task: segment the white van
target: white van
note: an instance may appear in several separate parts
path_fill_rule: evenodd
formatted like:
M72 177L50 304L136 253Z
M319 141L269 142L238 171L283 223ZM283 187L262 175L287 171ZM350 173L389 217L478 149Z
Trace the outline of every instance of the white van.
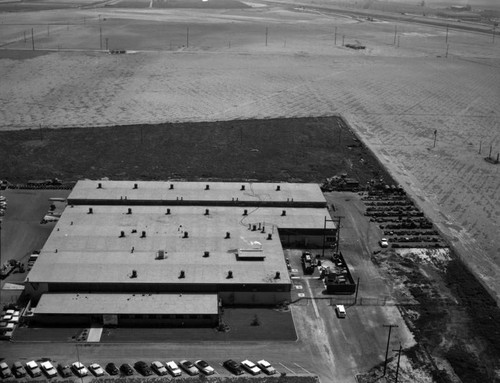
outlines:
M335 308L338 317L341 318L345 318L346 316L346 311L344 305L336 305L336 310Z

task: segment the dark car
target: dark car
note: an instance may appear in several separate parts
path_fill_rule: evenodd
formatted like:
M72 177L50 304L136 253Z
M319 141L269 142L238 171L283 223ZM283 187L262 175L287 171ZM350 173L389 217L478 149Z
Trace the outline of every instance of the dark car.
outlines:
M125 363L120 366L120 371L125 375L130 376L134 374L132 366L129 364Z
M115 364L115 363L111 363L113 362L107 364L105 369L108 374L111 375L115 375L119 374L119 370Z
M16 378L20 378L25 377L27 373L26 370L21 362L15 362L12 367L12 372Z
M224 361L223 364L224 367L231 372L236 375L241 375L244 373L242 368L240 364L237 362L231 359Z
M149 376L153 374L153 372L149 365L143 361L137 361L134 366L137 371L144 376Z
M71 367L68 365L58 364L57 369L62 377L67 378L72 376Z

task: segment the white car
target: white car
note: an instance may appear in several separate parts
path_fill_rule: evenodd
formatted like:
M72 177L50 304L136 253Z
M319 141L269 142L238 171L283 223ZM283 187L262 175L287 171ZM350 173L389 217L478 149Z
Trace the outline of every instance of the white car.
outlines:
M26 363L26 368L29 374L33 377L37 377L41 376L41 371L38 365L35 361L30 361Z
M54 367L51 362L47 361L40 363L41 368L45 374L49 379L58 376L56 369Z
M105 373L103 369L100 365L96 363L93 363L89 365L89 369L96 377L103 376Z
M166 367L170 374L175 377L177 376L181 376L181 374L182 374L180 369L174 361L170 361L166 363Z
M198 360L194 362L194 364L200 371L206 375L211 375L215 373L215 371L206 361L202 360Z
M153 361L151 365L152 368L158 375L163 376L167 374L168 374L168 372L164 365L161 362L157 361Z
M389 242L387 238L382 238L379 243L380 243L380 247L385 248L387 248L389 246Z
M77 361L72 364L72 369L76 376L81 377L87 376L88 374L88 370L82 363Z
M274 367L268 362L265 360L261 360L257 362L257 366L268 375L272 375L276 373L276 371Z
M191 361L185 360L181 360L179 363L182 368L183 369L191 376L198 375L199 373L198 369L195 366Z
M257 375L261 373L261 371L259 367L249 360L245 360L241 362L242 367L248 372L253 375Z

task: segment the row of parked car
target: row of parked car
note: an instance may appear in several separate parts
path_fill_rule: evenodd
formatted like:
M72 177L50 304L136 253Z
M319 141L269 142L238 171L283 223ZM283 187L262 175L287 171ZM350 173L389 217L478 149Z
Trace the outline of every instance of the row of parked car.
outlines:
M12 377L21 378L28 375L34 378L39 377L43 374L49 379L60 376L64 378L68 378L74 375L81 378L91 374L96 377L104 376L106 373L113 376L121 373L126 376L130 376L134 375L134 369L143 376L150 376L154 374L161 376L169 374L175 377L182 375L182 370L189 375L194 376L201 373L205 375L211 375L215 373L215 369L203 360L196 360L194 363L188 360L181 360L178 364L172 360L164 364L159 361L155 361L150 364L143 361L136 362L133 367L127 363L122 364L119 368L115 363L108 363L103 369L98 363L91 363L88 367L78 361L70 365L58 364L56 368L50 361L45 361L38 363L35 361L29 361L24 365L20 362L15 362L10 369L8 364L4 362L0 363L0 378L5 379ZM276 371L270 363L264 360L260 360L256 364L248 360L245 360L239 363L231 359L224 362L223 366L235 375L241 375L245 370L254 376L263 372L269 375L275 374Z

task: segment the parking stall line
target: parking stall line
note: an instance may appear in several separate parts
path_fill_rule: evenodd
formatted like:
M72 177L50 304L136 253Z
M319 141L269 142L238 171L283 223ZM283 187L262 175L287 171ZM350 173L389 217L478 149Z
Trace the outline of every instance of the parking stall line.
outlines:
M293 363L293 364L303 370L308 374L312 374L310 372L303 367L296 363Z
M282 363L280 362L279 364L286 369L292 373L295 374L295 371L294 371L286 366Z

